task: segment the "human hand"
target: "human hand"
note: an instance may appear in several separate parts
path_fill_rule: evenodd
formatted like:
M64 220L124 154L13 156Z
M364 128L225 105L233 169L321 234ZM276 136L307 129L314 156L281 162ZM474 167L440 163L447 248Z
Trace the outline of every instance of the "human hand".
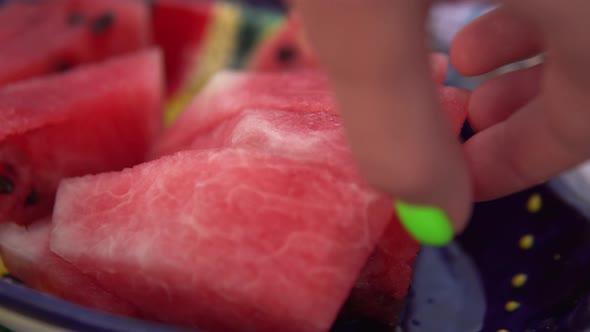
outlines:
M361 171L370 183L414 204L438 207L444 210L458 232L464 227L470 212L473 187L476 200L492 199L542 182L578 164L590 156L590 95L590 44L586 40L585 21L590 13L590 4L580 0L569 2L568 6L547 0L508 0L499 8L471 23L458 34L452 46L451 61L464 76L484 74L504 65L544 52L547 58L544 64L524 70L503 75L485 83L474 92L470 105L470 123L479 132L464 145L464 155L452 136L442 124L431 84L427 66L424 27L429 1L375 0L367 1L341 0L337 2L310 0L296 0L308 35L332 81L350 140L352 150Z
M486 73L504 65L542 53L546 56L544 63L530 68L502 75L484 83L473 92L470 104L470 124L479 132L465 143L464 147L472 177L476 199L491 199L514 192L544 181L582 162L590 156L590 42L587 36L586 23L590 14L590 3L579 0L570 1L566 4L547 0L507 0L498 8L474 21L457 34L451 48L451 60L459 72L465 75L477 75Z

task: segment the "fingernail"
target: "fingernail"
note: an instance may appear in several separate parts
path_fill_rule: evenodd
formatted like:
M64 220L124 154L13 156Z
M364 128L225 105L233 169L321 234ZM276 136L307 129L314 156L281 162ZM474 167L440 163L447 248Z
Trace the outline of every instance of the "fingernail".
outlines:
M399 201L395 201L394 206L402 224L409 233L421 244L436 247L444 246L450 243L455 235L450 220L447 215L442 209L430 206L421 206L409 204Z

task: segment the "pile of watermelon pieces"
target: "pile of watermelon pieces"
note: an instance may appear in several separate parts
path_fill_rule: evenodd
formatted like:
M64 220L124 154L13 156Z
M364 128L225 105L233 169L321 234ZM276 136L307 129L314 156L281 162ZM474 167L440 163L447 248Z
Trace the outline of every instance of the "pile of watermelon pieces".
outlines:
M174 0L38 0L0 2L0 254L9 271L31 288L95 309L135 318L209 331L328 331L339 315L369 318L395 328L412 276L412 264L419 246L403 231L391 207L393 198L366 185L356 171L328 83L293 17L269 39L257 48L247 69L217 73L168 129L163 127L163 106L173 83L186 68L178 51L198 48L209 3ZM468 93L442 85L446 70L446 57L432 55L434 78L439 85L441 107L449 116L449 129L458 134L465 117Z

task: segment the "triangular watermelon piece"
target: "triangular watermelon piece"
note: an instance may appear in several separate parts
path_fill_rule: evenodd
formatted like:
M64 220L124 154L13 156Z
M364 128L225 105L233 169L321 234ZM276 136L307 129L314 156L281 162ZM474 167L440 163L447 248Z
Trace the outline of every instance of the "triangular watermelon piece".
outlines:
M248 68L255 71L266 71L270 72L285 71L314 68L321 67L311 46L305 37L300 20L296 14L292 13L282 22L282 26L271 36L257 47L249 59ZM441 53L433 53L430 57L430 62L434 78L436 82L441 83L445 81L448 64L448 57Z
M0 222L13 221L19 223L26 223L48 215L52 209L55 191L61 178L120 169L136 164L145 160L146 152L160 129L163 86L161 55L156 49L119 58L115 58L104 63L80 68L65 74L48 76L0 88Z
M214 331L328 331L364 263L391 216L391 201L385 197L354 181L350 174L337 168L240 149L219 150L186 151L120 172L65 180L60 187L55 210L51 247L53 251L96 280L103 288L132 303L156 320Z
M23 6L38 6L42 9L37 10L26 7L30 11L30 15L16 16L7 21L0 21L0 37L3 33L6 37L0 40L0 85L49 73L64 71L82 63L103 60L111 56L138 50L147 46L151 42L149 9L142 0L37 0ZM16 14L25 9L12 9L10 5L6 10L16 11ZM15 28L7 26L14 20ZM39 11L43 13L42 17L37 17Z
M181 86L185 84L192 68L198 60L198 52L203 46L207 30L213 18L214 3L210 1L163 0L154 0L152 4L152 25L154 41L163 49L166 72L167 88L169 93L176 92Z

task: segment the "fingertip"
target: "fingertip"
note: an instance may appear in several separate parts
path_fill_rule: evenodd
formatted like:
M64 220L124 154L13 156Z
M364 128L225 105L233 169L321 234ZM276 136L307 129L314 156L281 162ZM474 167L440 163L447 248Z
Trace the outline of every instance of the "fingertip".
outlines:
M466 76L472 76L481 74L481 70L479 68L478 60L474 56L477 52L476 47L480 43L478 36L478 31L472 27L477 26L475 21L468 24L457 33L450 44L449 53L449 59L450 63L459 74Z
M416 241L422 245L437 247L443 247L451 243L454 238L463 232L467 225L472 211L472 206L469 201L465 201L466 203L460 214L449 212L442 208L437 206L413 204L398 200L394 202L394 208L401 223L404 228Z
M445 246L451 242L454 237L454 230L451 221L446 213L440 208L429 206L423 206L406 203L398 200L394 204L395 209L402 225L411 236L420 244L428 246L440 247Z

